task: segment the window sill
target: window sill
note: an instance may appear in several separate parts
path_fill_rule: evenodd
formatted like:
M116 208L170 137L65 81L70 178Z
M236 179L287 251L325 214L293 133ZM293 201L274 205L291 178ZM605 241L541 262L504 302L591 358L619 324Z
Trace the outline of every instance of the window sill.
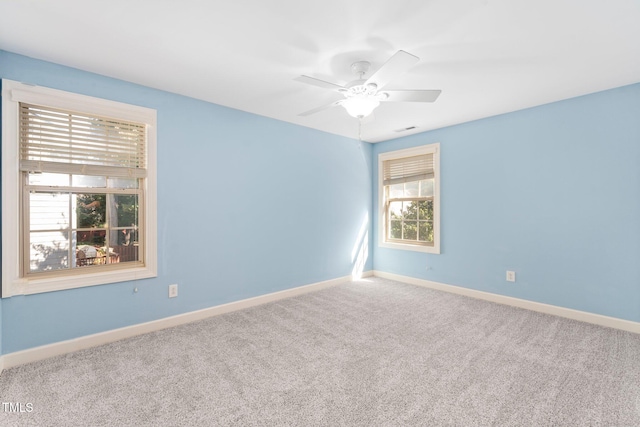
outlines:
M416 245L397 243L383 242L379 242L378 246L391 249L395 249L411 251L427 253L436 254L440 254L440 250L439 246L430 246Z
M105 271L77 275L50 277L44 278L16 279L11 281L8 294L3 294L3 298L19 295L27 295L85 287L126 281L130 281L148 278L157 277L157 271L149 267L136 267L130 268L105 272Z

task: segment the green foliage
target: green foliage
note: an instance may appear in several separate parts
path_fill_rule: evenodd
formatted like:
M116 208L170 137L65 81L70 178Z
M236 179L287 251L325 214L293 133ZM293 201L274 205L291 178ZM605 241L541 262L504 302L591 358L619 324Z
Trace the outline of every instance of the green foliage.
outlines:
M129 226L138 224L138 201L136 195L118 195L116 198L117 222L117 226Z
M392 207L390 215L390 238L395 239L409 240L427 242L433 242L433 201L416 201L392 202Z
M115 197L115 218L108 218L112 226L137 226L138 222L138 203L136 195L116 195L94 194L77 194L77 215L79 228L107 228L107 203L110 197Z
M78 228L104 228L106 221L106 195L102 194L77 194L77 210Z

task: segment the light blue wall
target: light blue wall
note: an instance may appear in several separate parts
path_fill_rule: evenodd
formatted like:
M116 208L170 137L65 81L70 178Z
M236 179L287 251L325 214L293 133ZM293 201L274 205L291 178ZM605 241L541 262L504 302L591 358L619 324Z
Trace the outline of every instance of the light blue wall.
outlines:
M370 163L382 152L440 141L442 159L442 254L434 255L377 248L377 227L364 229L374 233L365 270L376 269L640 322L640 167L640 85L634 85L378 144L371 145L164 92L0 51L0 77L151 107L158 110L158 192L159 278L0 300L0 353L7 353L350 274L353 266L353 250L366 217L378 220L371 194L377 195L377 172ZM180 297L167 299L167 284L179 283ZM518 282L509 285L504 279L506 269L516 270Z
M349 275L354 264L352 253L364 218L371 217L371 145L364 143L204 102L5 52L0 51L0 77L153 108L158 110L158 194L159 278L27 296L17 296L2 300L2 351L6 353L161 318L298 286ZM179 283L179 298L167 299L168 286L172 283ZM370 256L364 270L373 269Z
M2 301L0 298L0 355L4 354L3 353L2 350L2 346L3 328L3 322L2 305Z
M3 353L2 349L3 333L3 320L2 307L3 301L0 297L0 355L4 354ZM1 242L2 238L1 226L0 228L0 258L2 255L2 246ZM0 109L0 135L2 135L2 131L1 108ZM0 79L0 95L1 93L2 85L2 81ZM1 197L0 198L0 212L2 208ZM1 262L0 265L0 278L1 276ZM0 154L0 164L1 162L1 152ZM0 287L0 295L1 293L1 285ZM0 55L3 53L0 51ZM0 170L1 173L1 167Z
M372 148L376 165L378 153L435 142L441 142L441 174L442 254L436 255L379 248L375 232L374 269L636 321L640 321L640 83L590 95L377 144ZM512 284L505 281L505 270L516 270L517 282ZM377 169L374 173L374 194L377 194ZM377 231L378 217L376 208L373 225Z

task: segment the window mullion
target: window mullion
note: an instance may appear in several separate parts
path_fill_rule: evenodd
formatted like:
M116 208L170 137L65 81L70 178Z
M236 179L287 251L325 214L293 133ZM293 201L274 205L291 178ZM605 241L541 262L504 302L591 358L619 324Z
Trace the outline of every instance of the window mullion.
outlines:
M111 244L110 245L111 233L111 203L112 203L111 199L112 195L110 194L106 194L105 201L106 204L105 209L105 229L106 227L105 234L105 264L111 264L110 250Z
M73 238L73 204L73 200L72 193L69 191L68 214L69 222L69 226L67 231L68 247L68 268L71 269L74 267L75 261L75 246Z
M144 231L147 230L147 225L145 222L147 205L146 202L146 192L142 192L138 197L138 206L137 225L134 229L134 236L137 235L138 247L138 257L137 261L141 261L146 264L148 261L144 256L147 243L147 237ZM142 188L147 185L147 179L140 179L138 182L138 187Z
M21 186L22 200L22 205L21 232L23 237L20 242L21 245L20 250L22 254L22 261L21 265L22 271L21 276L23 277L30 269L30 206L28 200L30 192L24 188L28 178L26 173L21 173L21 181L23 185Z

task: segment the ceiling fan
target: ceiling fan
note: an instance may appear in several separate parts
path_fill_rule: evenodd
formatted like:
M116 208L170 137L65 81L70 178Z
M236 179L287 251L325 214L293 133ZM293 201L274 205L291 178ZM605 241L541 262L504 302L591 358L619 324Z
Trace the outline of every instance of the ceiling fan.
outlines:
M295 80L312 85L336 91L342 94L345 98L302 113L298 116L307 116L338 105L343 106L352 117L363 118L371 114L375 108L379 106L380 102L435 102L442 90L382 90L384 86L397 76L403 73L420 60L419 58L400 49L369 78L365 80L364 76L368 71L371 64L366 61L355 62L351 66L351 70L359 77L343 86L304 75L295 78Z

